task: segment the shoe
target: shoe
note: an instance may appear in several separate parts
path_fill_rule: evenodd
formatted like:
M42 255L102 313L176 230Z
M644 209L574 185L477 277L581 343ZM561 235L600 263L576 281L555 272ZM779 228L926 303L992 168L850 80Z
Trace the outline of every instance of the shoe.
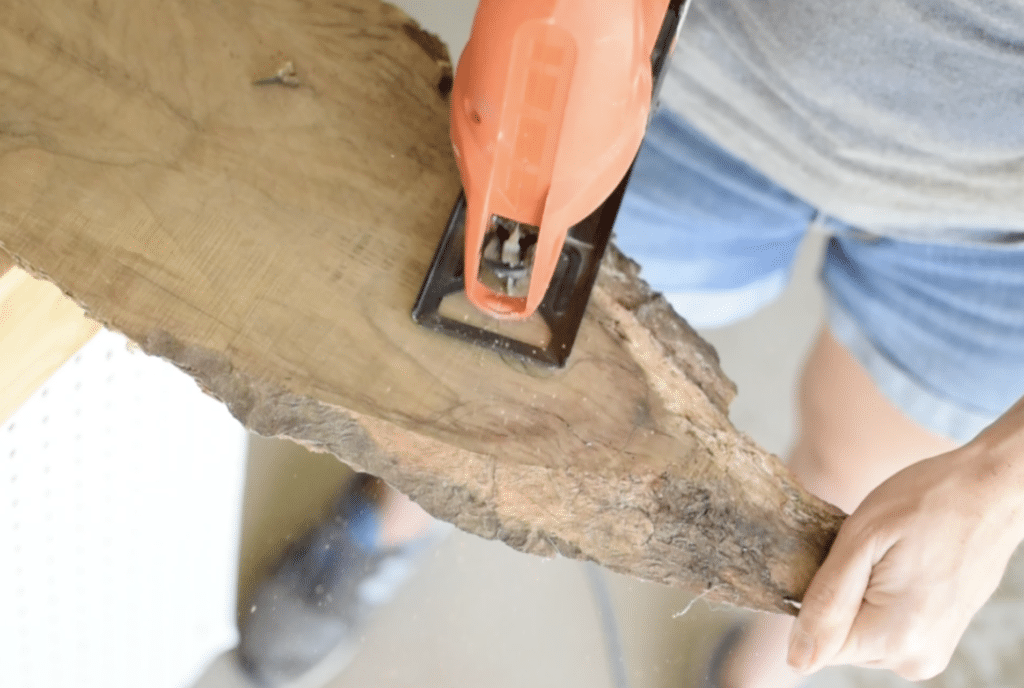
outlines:
M384 483L368 474L358 474L334 503L328 518L287 549L271 574L258 587L249 604L250 610L240 625L239 662L254 683L269 688L290 687L314 672L325 681L340 672L356 653L363 628L374 609L389 601L409 576L419 555L440 539L440 526L424 537L397 547L382 548L378 545L382 528Z

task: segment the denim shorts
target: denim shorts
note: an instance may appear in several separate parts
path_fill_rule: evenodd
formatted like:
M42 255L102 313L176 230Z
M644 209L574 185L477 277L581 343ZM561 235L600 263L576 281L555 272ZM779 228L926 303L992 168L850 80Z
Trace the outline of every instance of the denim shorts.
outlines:
M829 329L852 353L895 406L927 428L964 443L1024 396L1024 242L973 244L923 243L876 236L823 214L701 135L674 113L662 109L651 123L615 228L616 245L643 266L641 276L656 290L664 293L680 315L697 328L721 326L743 318L777 297L787 284L798 246L810 227L820 227L830 234L821 275L827 292Z

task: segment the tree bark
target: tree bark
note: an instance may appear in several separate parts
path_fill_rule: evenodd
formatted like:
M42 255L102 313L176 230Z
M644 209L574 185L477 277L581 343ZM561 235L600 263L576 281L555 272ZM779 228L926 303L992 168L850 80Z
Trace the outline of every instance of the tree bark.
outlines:
M778 461L732 427L726 413L734 391L711 348L642 283L633 264L612 249L607 257L570 363L563 372L543 372L414 326L408 314L460 186L446 129L451 68L445 47L395 8L372 0L264 0L96 2L0 0L0 246L29 272L54 282L93 318L179 366L255 433L285 437L381 476L441 519L526 552L593 560L620 572L693 590L731 604L792 613L837 531L843 514L805 492Z

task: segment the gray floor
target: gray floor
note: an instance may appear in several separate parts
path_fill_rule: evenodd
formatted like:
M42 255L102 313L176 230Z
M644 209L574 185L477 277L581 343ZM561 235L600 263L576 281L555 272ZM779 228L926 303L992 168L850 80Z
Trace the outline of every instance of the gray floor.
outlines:
M564 560L544 560L520 554L502 545L457 532L430 555L411 582L369 627L357 656L343 673L325 682L325 688L483 686L491 688L534 686L616 688L615 668L624 666L631 688L687 688L699 685L701 669L717 633L735 617L735 610L714 609L682 592L598 570L599 586L583 564ZM783 455L793 435L792 404L797 371L821 322L822 301L816 278L823 237L811 236L800 255L791 287L778 302L737 326L704 333L720 352L725 370L740 389L731 411L734 423L772 451ZM290 443L254 438L249 474L242 551L242 597L265 568L267 562L318 513L347 473L333 457L308 454ZM937 687L1021 685L1016 648L1021 645L1019 591L1011 585L965 643L966 648ZM447 41L457 56L468 35L474 0L400 0L395 2ZM833 671L820 676L813 685L848 688L901 685L878 672ZM229 654L214 664L195 688L244 688ZM622 653L611 653L600 609L602 585L608 590L621 640ZM1004 648L994 659L992 647Z

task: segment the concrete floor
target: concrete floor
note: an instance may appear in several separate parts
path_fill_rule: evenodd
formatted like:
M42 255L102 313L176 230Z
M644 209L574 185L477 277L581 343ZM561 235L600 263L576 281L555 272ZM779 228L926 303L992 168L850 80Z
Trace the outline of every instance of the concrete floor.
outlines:
M359 653L343 673L325 681L324 688L374 688L474 686L518 688L525 686L616 688L615 670L624 667L631 688L687 688L700 685L702 669L715 637L738 613L731 609L712 609L700 600L690 607L687 593L601 571L595 576L577 561L539 559L518 553L503 545L456 532L430 555L412 580L368 628ZM784 455L793 435L791 400L798 368L820 324L823 301L815 278L824 238L812 235L800 255L792 285L780 300L754 317L732 327L704 333L720 353L725 370L738 385L739 394L731 409L734 423L770 450ZM309 454L290 443L254 438L247 483L240 588L243 599L270 559L322 509L348 473L333 457ZM1020 574L1014 573L971 631L949 672L930 684L936 688L1024 685L1024 673L1017 651L1023 641ZM448 43L456 56L467 39L475 0L397 0L398 4ZM882 672L830 670L813 680L814 687L856 688L905 685ZM245 686L227 655L214 664L195 688L239 688ZM607 634L603 632L599 590L604 585L609 592L622 650L609 650Z

